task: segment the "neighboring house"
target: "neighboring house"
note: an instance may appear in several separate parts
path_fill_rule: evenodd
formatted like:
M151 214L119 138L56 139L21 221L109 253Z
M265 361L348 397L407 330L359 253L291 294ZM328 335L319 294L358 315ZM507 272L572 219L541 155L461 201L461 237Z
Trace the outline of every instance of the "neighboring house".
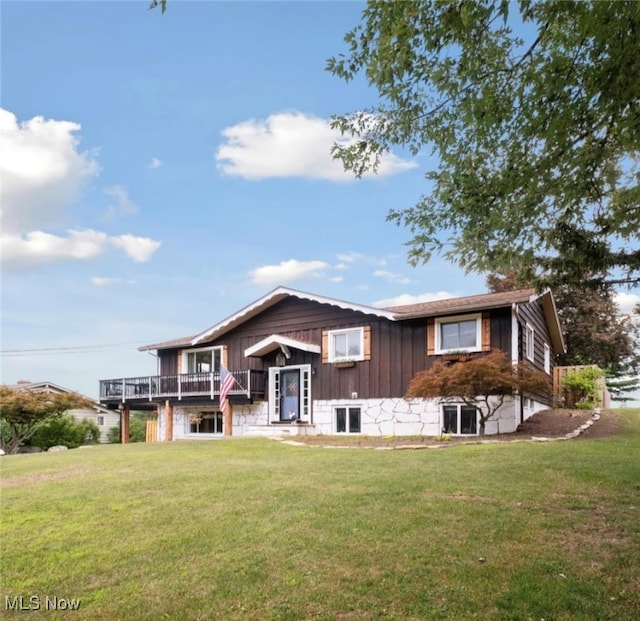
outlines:
M68 413L79 421L86 419L96 424L100 431L100 442L105 443L109 441L108 436L110 429L119 425L120 419L119 413L102 406L98 403L94 403L91 407L68 410ZM23 380L15 384L8 387L14 389L28 390L36 392L69 393L73 391L50 382L33 382ZM92 401L92 400L85 396L87 400Z
M438 400L402 398L413 376L443 357L500 349L514 361L523 360L552 376L554 355L565 350L553 296L549 291L539 295L529 289L457 298L383 309L356 304L280 287L197 335L142 347L140 351L157 350L159 369L157 376L100 380L100 403L128 412L130 408L158 410L158 440L216 437L222 435L262 435L359 433L369 435L439 435L443 430L458 435L476 435L479 431L475 410L458 403L443 403ZM508 399L495 418L487 423L486 434L510 432L536 411L552 405L552 393L541 395L524 395ZM225 412L220 411L220 367L230 370L237 383L233 386Z

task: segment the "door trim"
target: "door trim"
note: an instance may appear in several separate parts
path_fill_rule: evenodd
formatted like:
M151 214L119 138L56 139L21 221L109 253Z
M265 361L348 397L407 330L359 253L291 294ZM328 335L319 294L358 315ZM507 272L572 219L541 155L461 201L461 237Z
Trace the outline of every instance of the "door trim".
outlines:
M312 369L311 364L304 364L302 365L292 365L280 367L269 367L269 405L268 409L269 423L282 423L287 421L281 421L280 414L280 382L279 375L281 371L300 370L300 383L299 410L300 422L305 423L312 423L312 403L311 392L312 384L311 380L312 374Z

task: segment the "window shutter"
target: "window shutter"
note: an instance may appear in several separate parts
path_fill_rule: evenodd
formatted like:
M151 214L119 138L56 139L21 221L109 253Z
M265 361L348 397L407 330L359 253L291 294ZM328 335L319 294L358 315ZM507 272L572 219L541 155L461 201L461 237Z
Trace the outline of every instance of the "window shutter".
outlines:
M177 374L181 374L182 372L182 366L183 352L178 350L177 355Z
M435 322L433 318L429 318L431 319L427 319L427 355L431 356L435 355Z
M363 360L371 360L371 326L365 326L363 329Z
M228 348L227 344L222 346L221 358L221 362L222 366L228 369Z
M322 363L328 363L329 359L329 335L327 330L322 330Z
M490 315L487 311L482 314L482 351L491 351L491 326Z

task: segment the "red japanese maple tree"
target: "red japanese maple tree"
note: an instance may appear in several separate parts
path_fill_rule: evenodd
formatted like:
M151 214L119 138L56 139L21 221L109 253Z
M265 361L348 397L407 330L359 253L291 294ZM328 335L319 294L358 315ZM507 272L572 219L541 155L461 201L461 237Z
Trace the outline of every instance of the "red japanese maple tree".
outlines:
M513 363L504 352L494 351L488 354L473 356L466 360L452 361L438 361L429 369L417 373L411 381L405 398L438 398L444 401L455 400L476 408L478 412L480 435L484 435L486 422L493 417L503 404L506 398L515 394L544 394L550 392L550 379L548 375L531 367L525 362Z

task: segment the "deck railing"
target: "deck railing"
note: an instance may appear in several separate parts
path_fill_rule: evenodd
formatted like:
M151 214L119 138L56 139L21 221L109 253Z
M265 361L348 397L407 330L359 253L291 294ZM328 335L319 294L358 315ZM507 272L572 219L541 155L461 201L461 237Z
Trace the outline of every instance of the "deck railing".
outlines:
M192 373L157 376L149 376L100 380L100 401L107 402L119 402L147 400L152 401L158 399L192 397L208 397L212 400L220 394L220 372L212 373ZM236 382L229 395L243 395L248 398L264 396L265 384L264 371L247 370L231 371L231 375L235 378Z

